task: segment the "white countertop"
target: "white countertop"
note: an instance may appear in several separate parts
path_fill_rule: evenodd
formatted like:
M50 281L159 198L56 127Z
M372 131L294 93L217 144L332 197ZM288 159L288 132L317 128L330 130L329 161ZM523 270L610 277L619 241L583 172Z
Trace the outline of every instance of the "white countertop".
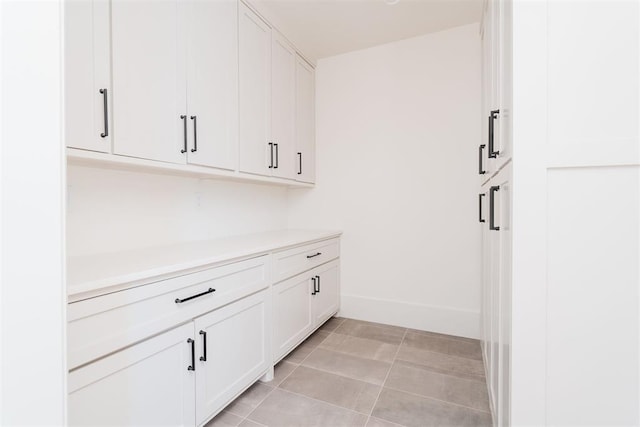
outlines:
M225 263L238 259L261 255L272 251L340 236L341 231L280 230L275 231L204 241L187 242L164 246L110 253L83 256L69 257L67 261L67 294L70 302L85 297L97 296L101 293L123 289L131 285L191 269L209 265Z

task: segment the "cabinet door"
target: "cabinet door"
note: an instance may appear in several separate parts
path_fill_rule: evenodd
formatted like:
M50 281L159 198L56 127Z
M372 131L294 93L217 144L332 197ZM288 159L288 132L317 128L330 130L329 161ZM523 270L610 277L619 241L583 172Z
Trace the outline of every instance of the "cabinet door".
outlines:
M272 175L284 178L294 178L294 162L295 154L294 150L295 128L296 96L295 90L296 80L296 54L294 50L282 36L276 31L272 31L272 76L271 111L272 122L271 139L275 148L275 159L272 171Z
M315 79L315 71L305 60L296 54L296 92L295 143L296 162L295 169L295 179L299 181L311 183L315 182Z
M71 372L68 378L68 417L70 425L141 426L176 425L193 426L195 422L195 372L188 370L192 360L192 345L187 341L193 337L193 322L140 343Z
M270 98L271 86L271 28L247 7L239 1L239 136L239 171L264 175L271 175L272 166L271 159L272 147L269 143L271 118L270 119L271 102Z
M316 291L312 298L314 322L314 326L318 326L337 312L339 308L340 299L339 284L339 261L335 260L312 271L316 279Z
M273 286L273 351L274 361L279 360L310 333L313 327L313 318L311 302L312 285L311 274L307 272L291 278Z
M498 2L500 20L499 69L499 78L498 87L500 115L497 129L498 139L498 145L500 153L497 159L497 167L500 168L512 157L512 13L513 1Z
M65 141L67 146L108 153L111 149L110 107L111 95L110 70L110 59L109 4L108 0L92 0L88 1L64 1L65 84Z
M186 122L181 116L186 117L186 59L184 19L185 9L184 4L175 0L112 0L113 88L114 132L114 153L123 155L176 163L185 163L185 152Z
M269 324L270 308L270 292L266 290L195 319L197 345L196 350L196 389L197 403L196 407L197 425L202 424L217 413L230 401L260 377L270 367L269 344L270 332L267 328Z
M185 3L187 14L187 41L185 47L187 51L187 107L189 118L189 140L187 158L188 163L235 170L237 159L238 117L238 30L237 0L218 0L209 2L203 1L189 1Z

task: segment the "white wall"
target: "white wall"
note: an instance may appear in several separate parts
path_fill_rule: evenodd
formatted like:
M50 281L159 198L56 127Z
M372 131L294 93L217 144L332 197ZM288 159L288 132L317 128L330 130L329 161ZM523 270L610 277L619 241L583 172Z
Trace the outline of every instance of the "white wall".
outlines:
M82 255L131 249L174 243L180 241L200 240L286 228L286 188L272 186L221 181L92 168L68 165L67 250L70 256Z
M321 60L316 70L318 176L315 190L289 190L289 227L343 229L341 276L342 284L342 315L357 318L471 337L479 337L480 281L480 229L477 223L477 147L480 142L480 46L478 26L474 24Z
M60 1L0 1L0 61L1 65L0 146L0 425L65 425L66 370L64 260L64 185L64 154L62 141L61 76L62 66Z

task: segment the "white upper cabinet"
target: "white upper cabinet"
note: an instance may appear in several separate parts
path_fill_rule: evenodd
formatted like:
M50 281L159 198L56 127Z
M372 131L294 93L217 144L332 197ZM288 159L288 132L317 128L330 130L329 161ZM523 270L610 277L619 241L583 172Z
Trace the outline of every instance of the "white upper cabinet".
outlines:
M274 151L274 158L271 170L274 176L289 178L294 178L294 151L296 100L296 52L282 36L275 29L272 33L272 54L271 67L272 71L271 114L272 121L271 130L271 141Z
M187 163L235 170L237 159L238 118L238 2L234 0L217 0L215 1L185 1L187 12L187 41L184 47L187 52L187 107L189 127Z
M301 57L296 54L296 105L295 128L295 152L296 156L295 175L295 179L299 181L311 183L315 183L315 70Z
M107 152L111 151L111 104L109 18L109 0L94 0L92 1L70 1L64 2L65 31L64 35L65 53L65 137L67 146L95 151Z
M136 0L112 0L112 34L114 137L114 153L129 156L175 163L185 163L187 127L186 94L186 58L184 22L185 8L183 2L163 0L142 1Z
M271 119L271 28L240 1L239 6L239 109L240 113L239 138L239 171L265 175L271 175L273 146L269 144Z

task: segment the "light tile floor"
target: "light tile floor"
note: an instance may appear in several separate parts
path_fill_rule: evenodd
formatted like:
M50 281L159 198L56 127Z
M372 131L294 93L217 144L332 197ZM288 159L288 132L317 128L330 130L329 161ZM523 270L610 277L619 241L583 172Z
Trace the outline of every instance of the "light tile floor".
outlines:
M276 366L275 379L268 383L256 383L211 421L206 427L243 426L318 426L324 427L351 426L383 427L392 426L491 426L491 419L479 341L409 329L342 318L332 318Z

